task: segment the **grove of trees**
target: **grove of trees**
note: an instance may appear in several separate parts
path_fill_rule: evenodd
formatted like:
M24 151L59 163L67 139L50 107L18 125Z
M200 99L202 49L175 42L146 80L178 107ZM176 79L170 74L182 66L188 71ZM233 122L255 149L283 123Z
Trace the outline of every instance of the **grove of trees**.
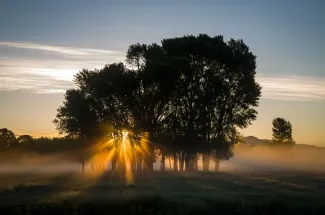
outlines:
M135 44L130 46L126 54L126 64L120 63L107 64L101 69L88 70L83 69L76 75L74 81L77 87L66 91L64 103L59 109L54 123L61 134L80 139L105 138L108 134L125 129L131 131L137 137L147 134L148 142L148 155L142 158L147 164L147 170L152 171L153 154L158 150L161 156L172 153L174 160L179 160L180 167L176 169L191 171L195 169L195 163L198 153L203 155L203 168L207 171L211 157L216 160L227 159L232 156L232 147L241 139L237 128L246 128L256 117L257 113L256 109L261 93L261 86L255 81L256 57L242 40L231 39L225 42L222 36L211 37L205 34L195 36L190 35L176 38L163 39L161 44Z

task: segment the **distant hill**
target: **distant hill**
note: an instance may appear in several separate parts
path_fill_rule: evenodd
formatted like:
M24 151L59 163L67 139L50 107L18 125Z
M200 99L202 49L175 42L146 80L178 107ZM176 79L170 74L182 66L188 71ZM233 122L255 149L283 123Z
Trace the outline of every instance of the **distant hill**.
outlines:
M254 136L246 136L248 137L244 137L243 140L244 141L243 144L252 145L250 146L257 145L265 143L270 142L273 140L261 139L260 139ZM295 144L295 146L294 147L298 149L316 149L325 150L325 147L321 147L312 145L304 144Z
M266 143L272 140L260 139L254 136L246 136L248 137L244 137L243 139L244 143L243 141L244 144L252 145L256 145Z

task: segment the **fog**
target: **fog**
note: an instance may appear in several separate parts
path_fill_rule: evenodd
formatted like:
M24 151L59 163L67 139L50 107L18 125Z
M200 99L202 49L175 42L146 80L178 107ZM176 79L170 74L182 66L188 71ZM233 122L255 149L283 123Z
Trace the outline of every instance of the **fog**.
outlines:
M234 170L241 171L291 171L289 170L298 171L325 171L325 148L306 145L295 145L291 149L279 147L270 147L265 145L261 145L249 146L237 145L234 151L235 156L225 163L224 169L230 171Z
M80 171L80 164L77 162L72 160L67 153L55 153L48 155L40 155L36 153L20 151L14 151L16 152L11 152L2 157L0 161L0 173L40 173L45 172L57 173L71 171Z
M291 150L260 145L252 146L247 146L237 145L234 150L234 156L228 160L220 162L220 167L219 171L224 172L234 172L271 171L308 171L325 172L325 148L300 145L294 146ZM81 162L71 158L71 154L65 153L58 153L47 155L39 155L35 153L21 152L13 152L0 159L0 173L46 173L77 172L81 172ZM173 160L167 158L165 162L166 171L170 170L169 166L173 166ZM155 171L160 171L160 159L158 158L153 165ZM198 167L199 171L202 170L202 160L201 156L198 156ZM91 170L89 163L85 163L85 172L90 172ZM211 158L210 165L210 171L214 171L214 162ZM111 169L111 165L109 161L105 167L106 171Z

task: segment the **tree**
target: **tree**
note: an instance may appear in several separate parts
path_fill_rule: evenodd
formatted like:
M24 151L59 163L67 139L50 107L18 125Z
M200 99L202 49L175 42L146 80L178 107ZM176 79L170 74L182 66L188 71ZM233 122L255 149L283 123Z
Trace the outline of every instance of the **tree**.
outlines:
M171 134L171 143L167 145L174 150L173 156L174 160L180 159L180 170L184 162L186 171L195 169L195 160L200 153L220 159L228 159L232 154L232 148L239 138L238 128L243 128L249 125L256 117L257 113L256 109L261 92L261 88L255 80L256 58L242 40L234 40L224 41L222 36L211 37L204 34L196 36L187 36L162 40L162 44L135 44L130 46L127 52L126 60L127 64L119 63L110 64L99 70L82 70L75 77L76 89L69 89L66 93L63 106L59 107L57 115L54 121L59 131L68 135L86 138L105 135L110 130L130 129L135 133L145 134L151 140L146 143L151 143L160 136ZM152 144L150 144L147 151L153 154ZM147 167L153 160L147 159ZM210 162L204 162L205 166Z
M30 143L34 140L32 136L28 135L22 135L17 138L17 142L20 144L23 144Z
M197 143L199 138L201 143L205 144L204 151L216 151L229 152L240 136L236 128L244 128L256 119L257 112L255 108L258 104L261 93L261 87L255 80L256 58L250 51L247 45L241 40L231 40L227 42L224 41L222 36L211 37L207 35L203 34L198 36L186 36L178 38L166 39L162 41L162 46L180 73L174 99L171 101L173 112L170 116L171 131L177 136L183 136L188 145L194 144L193 139ZM223 153L223 158L229 158L233 153Z
M92 137L99 133L98 123L98 117L95 112L94 108L91 106L92 100L86 96L82 90L76 89L70 89L66 91L64 105L58 108L58 112L55 120L54 121L55 124L60 133L61 134L65 133L69 136L76 136L82 138L88 137Z
M15 144L16 140L15 134L10 130L6 129L8 128L3 128L1 129L0 130L0 148L9 148L13 146Z
M272 123L273 125L272 132L273 130L273 141L276 143L291 144L295 143L294 142L292 138L292 126L290 122L282 118L275 118Z

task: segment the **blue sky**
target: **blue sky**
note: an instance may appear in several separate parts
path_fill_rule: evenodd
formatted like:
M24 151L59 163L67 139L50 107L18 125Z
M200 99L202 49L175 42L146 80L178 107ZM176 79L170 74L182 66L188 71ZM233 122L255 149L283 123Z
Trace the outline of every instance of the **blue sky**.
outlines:
M277 1L250 0L198 1L189 0L169 1L114 1L58 0L54 1L34 0L1 0L0 8L0 127L7 127L18 133L47 134L56 133L52 124L56 109L62 102L64 90L73 86L72 77L80 68L100 68L106 63L124 60L125 52L130 44L159 42L164 38L193 34L206 33L212 36L221 34L226 38L242 38L257 56L257 79L263 87L263 95L260 103L258 120L251 126L243 130L243 134L266 138L271 138L271 122L273 118L279 116L289 119L293 125L295 139L300 142L325 145L325 111L325 45L324 41L325 35L325 2L319 0L305 1L297 0Z

